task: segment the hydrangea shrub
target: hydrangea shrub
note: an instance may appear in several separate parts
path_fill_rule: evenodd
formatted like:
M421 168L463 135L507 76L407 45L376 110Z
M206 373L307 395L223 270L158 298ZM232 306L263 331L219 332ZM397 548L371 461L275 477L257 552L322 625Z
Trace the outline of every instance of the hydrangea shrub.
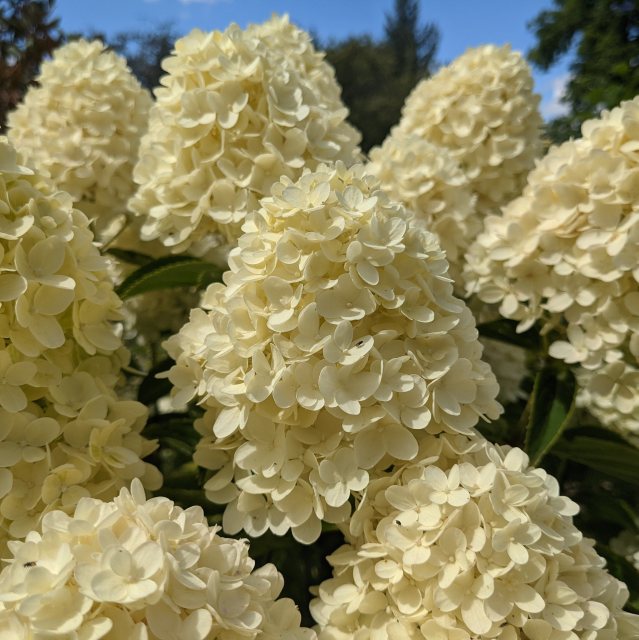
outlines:
M531 173L522 195L504 208L502 215L488 218L483 232L471 248L467 265L468 290L485 302L498 305L501 316L518 321L518 331L525 331L538 321L548 330L553 330L549 354L569 364L584 367L587 388L581 400L606 422L622 426L637 419L636 367L639 356L639 272L636 261L639 233L639 215L636 190L639 171L635 148L639 139L639 99L635 99L582 125L582 137L552 148Z
M371 150L368 170L379 179L381 185L393 200L401 202L414 214L413 225L419 226L436 235L449 263L449 274L454 279L456 293L463 294L462 270L467 249L482 228L481 220L476 211L476 197L473 193L469 179L446 149L435 145L416 135L395 134L388 137L382 145Z
M107 274L107 263L93 243L88 218L73 206L69 194L54 190L49 183L24 165L4 137L0 139L0 302L0 323L2 346L0 350L0 541L23 537L36 525L43 512L59 507L70 508L83 496L110 497L133 478L142 478L149 488L159 488L161 481L158 470L141 460L158 446L141 435L148 409L142 404L118 398L114 390L128 356L112 322L118 319L121 303Z
M373 638L440 639L465 640L491 638L506 640L629 640L639 635L639 617L621 610L628 598L627 587L604 571L605 562L571 521L579 509L573 501L560 495L557 481L543 470L529 467L527 457L521 450L498 447L482 439L443 435L424 441L419 462L406 464L370 483L349 524L346 544L329 557L335 576L321 584L310 608L319 624L319 640L337 640Z
M533 82L530 69L522 55L507 46L488 45L470 49L431 77L420 82L406 100L399 123L390 135L414 135L448 151L466 174L472 190L477 196L477 213L482 217L497 211L514 197L520 194L527 176L541 150L541 117L539 111L540 97L533 92Z
M341 160L351 164L359 154L358 144L360 136L346 121L347 111L340 100L340 90L332 69L314 48L308 34L289 23L287 18L274 16L269 22L242 30L236 24L221 32L205 33L196 29L176 42L174 53L162 63L167 74L161 80L162 86L155 91L157 101L151 112L148 132L143 139L134 178L139 187L129 206L143 220L142 237L146 240L158 239L174 253L189 251L196 255L204 255L218 244L236 243L245 214L257 207L260 198L269 194L271 186L283 175L295 180L306 166L313 169L323 162Z
M88 222L106 202L104 232L121 212L149 102L124 65L98 43L73 42L43 70L41 87L30 92L31 116L19 115L30 135L47 124L69 133L41 151L64 150L51 167L31 168L0 138L0 546L6 565L0 572L0 636L13 639L132 640L313 640L289 594L304 607L309 584L317 584L312 610L321 640L628 640L639 637L636 494L639 453L625 437L639 430L636 248L637 100L584 125L583 138L552 150L524 182L540 149L538 104L526 63L507 47L475 48L414 89L400 123L364 167L333 72L305 33L277 16L260 25L187 35L169 56L134 176L139 189L128 202L137 215L117 238L93 237ZM161 338L170 330L178 332L164 344L176 364L157 378ZM219 536L220 528L257 537L252 544ZM198 300L198 293L228 261L229 271ZM145 265L116 290L131 303L125 309L112 287L134 268ZM463 268L475 298L461 302ZM147 500L142 487L160 489L163 496ZM73 194L57 190L69 177ZM106 260L107 250L131 264ZM131 364L123 340L136 349ZM597 422L575 409L586 406Z
M22 103L8 116L8 135L11 142L38 172L49 177L55 187L70 194L76 206L93 221L100 237L112 235L114 224L121 224L121 219L126 213L128 199L133 195L135 187L132 176L141 136L146 130L149 110L152 102L148 91L142 88L127 66L124 58L106 49L100 41L76 40L56 50L51 60L43 63L36 85L28 90Z
M71 515L61 511L52 511L45 516L38 531L32 531L23 542L10 542L11 558L0 574L0 635L5 638L59 638L131 640L311 640L316 637L313 631L300 627L300 614L291 599L277 599L283 585L283 578L272 564L257 568L249 555L247 541L219 537L217 527L209 527L201 508L194 507L184 510L162 496L146 500L140 480L134 480L130 491L124 487L113 500L106 502L93 498L82 498Z
M211 501L228 503L223 521L226 531L261 535L267 528L279 534L291 528L297 539L310 543L320 535L320 520L343 523L350 515L350 494L364 490L371 475L399 460L415 459L421 433L470 432L481 417L496 418L502 407L494 400L498 388L490 369L481 359L481 347L470 310L454 296L445 258L433 234L408 225L410 217L402 205L392 202L360 164L350 169L341 164L304 173L297 183L282 177L258 211L248 215L238 247L231 252L223 284L211 284L204 296L202 308L193 311L189 323L164 345L176 362L169 374L178 404L196 399L208 412L196 425L203 438L196 454L198 464L217 471L204 487Z

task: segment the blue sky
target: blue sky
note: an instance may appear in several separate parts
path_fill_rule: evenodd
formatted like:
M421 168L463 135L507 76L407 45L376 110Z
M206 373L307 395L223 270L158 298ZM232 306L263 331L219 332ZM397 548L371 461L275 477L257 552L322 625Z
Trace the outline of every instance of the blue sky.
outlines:
M181 35L196 27L206 30L223 29L233 21L243 25L266 20L272 13L288 13L293 21L304 28L312 30L323 40L367 33L376 36L382 35L385 15L391 8L394 0L57 0L55 14L60 18L62 28L68 32L83 32L99 30L109 34L125 30L146 30L161 22L170 22ZM527 22L544 9L550 8L553 0L420 0L422 20L433 21L440 28L441 40L438 57L441 62L451 61L469 47L487 43L500 44L510 43L515 49L526 51L535 41L526 27ZM542 112L545 117L554 117L562 111L558 100L567 77L568 60L562 60L548 73L534 72L536 89L542 96Z

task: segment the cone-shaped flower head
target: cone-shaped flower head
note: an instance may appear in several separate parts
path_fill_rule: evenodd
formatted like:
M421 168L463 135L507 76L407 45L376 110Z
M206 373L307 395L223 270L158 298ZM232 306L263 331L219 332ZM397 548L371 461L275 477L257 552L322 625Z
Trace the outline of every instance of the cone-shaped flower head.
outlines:
M320 585L310 609L319 624L319 640L362 640L372 638L426 640L631 640L639 635L639 616L621 611L628 598L628 588L605 571L605 562L571 522L578 505L560 495L557 481L543 470L529 467L527 456L519 449L500 448L478 438L439 436L423 442L419 463L406 465L371 482L350 523L348 542L329 557L335 576Z
M130 492L123 488L114 500L107 502L91 498L82 498L71 516L59 510L48 513L37 531L30 532L24 542L12 542L10 562L0 574L0 636L11 639L57 637L97 640L104 638L123 640L252 640L313 640L315 632L300 627L300 615L292 599L276 599L283 588L283 579L271 563L255 570L246 541L219 537L216 527L209 527L200 507L183 510L162 496L146 500L141 483L134 479Z
M454 280L456 291L463 292L461 276L467 248L481 230L482 224L475 208L476 197L472 193L469 179L447 150L436 146L416 135L398 133L388 137L382 146L371 149L368 170L379 179L382 186L394 200L401 201L414 215L414 223L437 235L442 249L446 252L450 275Z
M220 469L205 486L211 500L230 503L225 512L224 529L258 535L268 528L280 534L291 528L297 538L307 543L319 536L321 519L342 523L350 514L349 496L365 489L371 472L417 456L418 440L424 432L470 432L481 416L496 418L500 410L495 379L482 358L474 321L465 304L453 296L446 260L433 234L408 227L409 215L402 205L392 202L361 164L349 169L340 163L306 173L296 182L283 178L245 223L238 247L231 252L224 284L212 284L203 297L203 308L192 311L189 323L164 345L177 363L169 374L178 403L195 399L208 410L198 427L204 436L195 459L206 468Z
M273 17L269 22L242 30L234 24L225 31L206 33L196 30L176 42L174 53L162 63L168 74L161 79L162 87L156 90L157 103L152 110L148 133L144 138L134 176L139 188L129 207L144 219L141 236L146 240L159 239L174 252L190 251L202 256L217 242L235 244L242 221L281 176L297 179L305 166L315 169L320 163L339 159L351 164L358 153L359 134L345 122L347 111L340 100L340 90L332 69L315 50L308 34L289 23L287 18Z
M636 265L639 246L639 157L636 150L639 143L639 102L638 98L603 114L602 118L584 123L581 138L551 149L530 175L523 195L504 208L503 215L489 218L483 231L471 249L467 266L468 288L486 303L497 303L502 316L519 321L519 329L525 331L538 319L563 333L550 346L550 355L569 363L578 363L590 370L623 358L630 364L639 359L639 270Z
M6 536L21 539L36 525L43 512L53 508L71 508L82 495L112 496L135 476L143 479L148 488L156 488L161 484L158 471L140 460L156 447L140 435L146 416L146 407L136 402L119 400L113 390L117 382L122 364L129 358L110 320L118 319L121 304L106 271L107 263L94 245L86 215L72 207L71 196L56 189L24 167L4 137L0 142L0 550Z
M94 222L98 232L108 232L109 225L125 212L127 202L135 190L132 175L141 136L146 130L151 100L150 94L140 86L121 56L106 50L100 41L77 40L56 50L51 60L43 63L37 86L30 88L23 101L8 118L9 139L29 164L42 174L48 175L56 187L69 193L78 207Z
M447 149L467 174L473 192L477 194L477 208L480 215L491 213L521 193L527 175L533 166L540 149L540 131L542 122L538 107L540 98L533 91L533 83L529 67L520 53L512 51L509 46L498 47L490 45L469 50L433 76L419 83L407 99L399 125L391 135L414 134L435 145Z

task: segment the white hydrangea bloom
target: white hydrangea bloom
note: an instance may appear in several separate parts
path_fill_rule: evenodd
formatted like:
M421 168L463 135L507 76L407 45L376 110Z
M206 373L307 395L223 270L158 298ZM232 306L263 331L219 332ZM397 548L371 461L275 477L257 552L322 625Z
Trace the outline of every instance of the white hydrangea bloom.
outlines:
M533 82L529 66L519 52L512 51L508 45L501 47L489 45L469 50L430 78L419 83L407 98L399 125L392 135L399 133L412 134L448 151L467 174L473 192L477 194L477 209L480 215L493 213L520 193L541 147L540 136L542 121L538 107L540 99L533 91Z
M525 393L520 386L528 373L527 354L525 349L499 340L487 338L482 336L480 341L484 348L482 357L490 366L496 378L500 388L498 398L503 403L510 403L523 398Z
M243 220L280 177L299 178L303 167L315 168L322 162L341 160L351 164L358 154L359 135L345 120L347 114L333 70L315 50L307 33L290 24L287 17L274 17L263 25L251 25L244 31L234 24L223 32L203 33L197 29L176 42L174 53L162 63L168 74L161 79L162 87L155 90L157 101L151 112L149 131L143 139L134 178L140 188L130 202L131 209L144 219L141 236L146 240L158 239L174 252L188 251L203 256L218 243L235 243Z
M577 378L580 388L577 398L578 406L585 408L603 425L619 432L639 444L639 368L626 363L620 358L604 365L595 371L580 369Z
M152 101L149 92L142 88L127 66L124 58L106 50L100 41L77 40L55 50L52 60L43 63L40 75L36 79L38 85L29 89L23 101L8 118L9 139L22 154L27 162L41 174L48 175L56 187L69 193L77 205L95 224L97 230L107 232L111 224L125 213L127 202L135 190L132 174L141 136L146 131L149 111Z
M305 172L296 183L284 177L245 221L238 247L231 251L224 283L211 284L203 297L203 308L193 310L188 324L164 345L176 362L169 375L178 404L196 398L208 413L196 426L203 436L195 461L217 472L205 486L209 499L228 504L224 518L225 530L259 535L268 529L281 534L290 528L297 539L311 543L320 534L320 520L343 523L350 514L349 497L366 488L369 474L398 460L414 460L422 433L470 432L481 417L496 418L502 407L494 400L498 387L488 365L480 360L482 351L472 315L464 303L454 297L444 255L434 235L408 225L410 215L401 204L392 202L361 164L349 169L341 163Z
M414 213L414 223L437 235L442 248L446 253L450 274L455 283L455 290L464 291L461 276L467 248L481 230L481 221L475 210L475 199L467 177L446 149L434 145L418 136L396 131L386 139L382 146L371 149L368 170L379 179L382 186L394 200L398 200Z
M157 446L140 435L146 419L146 407L136 402L120 401L113 390L129 357L111 321L119 319L120 300L115 294L106 269L107 263L94 245L86 216L72 206L70 195L52 189L49 183L18 163L17 155L4 137L0 140L0 550L7 538L21 538L36 525L43 512L57 507L71 508L83 494L110 497L134 477L142 478L149 488L156 488L162 483L157 469L141 460Z
M468 290L477 294L483 302L498 304L502 316L519 321L518 330L525 331L538 320L557 332L550 346L550 356L598 373L587 383L589 396L584 400L604 422L616 422L626 416L636 423L637 408L636 377L628 367L636 369L639 356L639 270L636 265L639 246L639 163L635 149L639 141L639 97L583 124L582 137L553 148L531 173L522 196L503 209L503 215L488 218L483 232L471 248L467 264Z
M71 516L60 510L47 513L38 531L31 531L23 542L11 542L9 563L0 574L0 630L4 639L59 637L87 640L106 638L133 640L246 640L313 640L315 632L300 627L300 615L292 599L277 599L283 587L283 578L272 564L255 570L246 541L219 537L217 527L210 527L200 507L184 510L162 496L146 500L141 483L134 479L130 491L124 488L111 502L82 497Z
M624 557L635 566L635 567L639 572L639 535L635 532L626 530L621 532L617 537L613 538L610 542L610 547L612 551Z
M497 447L482 439L443 435L421 441L420 462L408 464L371 482L350 523L347 543L329 557L335 576L320 585L310 608L319 625L319 640L386 638L422 640L475 640L480 638L506 640L631 640L639 635L639 617L621 610L628 597L627 587L605 571L605 562L571 521L578 505L560 495L557 481L543 470L529 467L527 456L520 450Z

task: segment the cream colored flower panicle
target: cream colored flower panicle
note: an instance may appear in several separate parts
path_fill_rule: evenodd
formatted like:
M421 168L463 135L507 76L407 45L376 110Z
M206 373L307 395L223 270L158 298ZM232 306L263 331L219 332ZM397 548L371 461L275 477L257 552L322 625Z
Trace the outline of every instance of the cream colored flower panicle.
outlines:
M123 488L114 500L107 502L91 498L82 498L71 516L59 510L48 513L37 531L31 531L24 542L11 542L9 563L0 574L0 634L4 640L25 640L31 638L56 638L134 640L313 640L315 632L300 627L300 615L292 599L277 599L283 587L283 578L271 563L255 570L246 541L219 537L217 527L209 527L200 507L184 510L162 496L146 500L141 483L134 479L130 492Z
M570 364L576 363L593 370L612 360L626 358L629 364L639 358L639 270L636 265L639 246L639 165L636 148L639 143L639 102L638 98L582 125L583 137L553 148L530 175L523 195L504 208L503 215L488 218L483 232L471 249L467 266L468 289L485 302L498 304L501 315L519 321L519 330L525 331L538 319L556 328L564 334L552 343L549 354Z
M580 388L577 398L577 405L586 409L603 425L619 432L639 444L639 368L628 364L619 359L604 365L595 371L580 369L577 378Z
M223 525L230 534L242 529L256 536L268 528L279 534L291 529L299 540L310 543L320 534L320 520L343 523L350 514L350 495L365 490L370 474L399 460L414 460L422 433L470 432L481 416L496 418L501 408L495 400L497 385L488 365L483 363L474 320L463 302L453 296L445 258L434 235L408 226L409 215L401 204L392 202L361 164L348 169L342 163L305 173L296 183L284 177L245 222L238 247L231 252L223 284L211 284L203 298L205 308L193 310L189 323L164 345L176 362L169 375L177 403L196 399L208 412L197 426L204 437L196 454L196 462L217 472L204 487L210 500L227 504Z
M146 129L151 100L149 93L140 86L121 56L106 50L102 42L78 40L59 48L51 60L44 63L35 87L29 89L23 101L8 118L9 139L39 173L48 175L55 186L69 193L78 208L95 221L96 231L107 233L111 224L126 211L126 205L135 188L132 176L140 139Z
M70 508L84 495L110 497L134 477L143 478L148 488L157 488L161 481L157 469L141 460L157 447L140 435L146 416L146 407L136 402L119 400L113 390L128 357L111 321L119 318L120 301L115 294L106 270L107 264L93 243L86 216L72 207L70 195L52 190L51 185L20 164L13 147L0 137L0 550L6 538L21 538L36 525L43 512L58 507Z
M289 23L287 18L274 16L269 22L242 30L233 24L226 31L206 33L196 30L176 42L174 53L162 63L168 74L161 79L162 87L156 90L157 102L151 113L149 131L144 138L134 176L139 188L129 207L144 219L141 236L146 240L159 239L174 252L188 251L202 256L218 243L235 243L243 220L280 177L299 178L304 167L316 168L322 162L341 160L351 164L358 154L359 135L345 120L347 114L333 70L314 49L308 34Z
M639 617L621 610L628 598L628 588L605 571L605 561L594 551L593 542L584 538L571 519L579 511L576 504L559 494L558 482L543 470L529 467L527 456L519 449L500 448L478 438L439 436L421 442L420 462L408 464L371 482L351 521L348 542L329 557L334 576L320 585L310 609L319 624L319 640L361 640L389 638L401 640L630 640L639 636Z
M467 174L472 190L478 196L477 209L480 215L492 213L519 194L540 150L540 134L542 122L538 107L540 99L533 91L533 83L529 67L520 53L512 51L509 46L498 47L490 45L469 50L433 76L419 83L407 99L399 125L391 135L413 134L439 147L446 148Z
M525 397L525 393L521 385L529 372L528 367L526 350L518 346L494 339L481 336L480 341L484 348L482 358L490 365L499 385L499 392L498 399L504 403L514 402Z
M382 186L394 200L398 200L414 213L414 223L438 236L441 247L446 253L450 275L454 279L456 291L463 292L462 272L467 248L481 230L481 221L475 210L475 199L467 177L446 149L434 145L416 135L397 133L388 137L382 145L371 150L368 170L380 180Z
M616 537L610 541L610 547L612 551L624 557L633 564L635 568L639 571L639 536L636 531L624 530Z

